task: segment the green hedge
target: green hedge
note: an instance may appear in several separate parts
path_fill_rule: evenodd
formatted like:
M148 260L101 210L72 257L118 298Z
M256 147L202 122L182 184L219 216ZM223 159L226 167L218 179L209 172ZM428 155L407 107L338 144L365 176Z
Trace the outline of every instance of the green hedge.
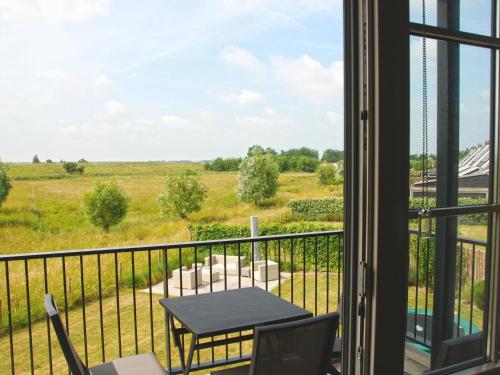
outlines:
M341 221L343 218L343 198L339 197L333 197L329 198L296 199L289 201L288 205L292 210L293 215L298 218L306 220L332 220ZM487 224L488 214L471 214L459 216L459 224L478 224L483 225ZM486 199L463 198L459 198L459 206L474 205L488 204ZM413 198L409 200L409 209L417 209L424 206L424 200L421 198ZM430 198L428 203L431 208L436 206L435 198Z
M324 219L341 221L343 217L344 206L342 197L333 197L331 198L307 199L297 199L289 201L288 206L292 209L292 213L297 217L312 220L320 220Z
M282 264L282 270L291 270L291 251L293 245L293 270L304 270L304 253L305 255L305 270L315 270L317 255L317 266L319 271L326 271L328 262L330 271L342 270L343 250L343 235L336 235L327 237L323 236L303 239L286 240L261 242L259 246L260 259L265 259L266 247L268 259L277 261L280 250L280 260ZM249 237L250 233L249 227L213 223L204 225L188 225L193 239L197 241ZM303 233L342 229L331 225L304 223L288 224L272 223L270 224L260 224L259 229L260 236L296 233ZM247 261L250 261L251 245L247 243L240 245L239 250L241 255L246 257ZM209 252L208 247L200 247L197 251L197 261L201 262ZM228 255L238 255L238 245L226 245L226 251ZM222 254L224 250L223 246L212 246L212 254Z

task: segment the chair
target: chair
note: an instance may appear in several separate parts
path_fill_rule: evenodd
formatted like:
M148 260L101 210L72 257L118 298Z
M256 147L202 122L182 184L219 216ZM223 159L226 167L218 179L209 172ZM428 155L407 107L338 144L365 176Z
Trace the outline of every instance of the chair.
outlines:
M339 321L339 313L331 313L320 316L287 323L259 327L255 328L253 350L249 365L212 372L211 375L265 375L269 374L278 375L325 375L329 366L330 358Z
M71 372L74 375L134 375L138 374L159 375L166 375L167 373L160 364L153 353L148 353L121 358L113 361L104 363L90 368L87 368L83 363L75 350L63 325L52 294L46 294L44 302L45 308L53 326L60 345Z
M484 355L485 340L482 332L478 332L473 334L449 339L442 341L440 346L440 350L437 357L435 369L451 366L463 362L475 359L480 358Z
M225 260L225 266L224 263L224 255L213 254L211 258L206 256L205 261L205 267L208 268L212 267L212 271L219 271L220 275L225 275L238 276L239 272L239 268L246 266L246 259L244 256L240 256L238 262L238 256L234 256L226 255ZM224 268L226 269L224 273Z

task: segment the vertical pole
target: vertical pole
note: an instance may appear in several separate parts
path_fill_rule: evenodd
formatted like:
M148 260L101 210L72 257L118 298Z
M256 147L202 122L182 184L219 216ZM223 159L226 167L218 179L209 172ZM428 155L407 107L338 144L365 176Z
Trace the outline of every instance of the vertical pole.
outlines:
M251 236L252 238L259 237L258 222L258 217L256 216L251 216L250 221ZM253 242L252 245L253 253L252 251L252 256L254 260L255 261L259 261L260 256L259 253L259 243L257 242Z
M459 119L459 94L460 52L458 43L438 41L437 54L437 165L437 185L436 202L438 207L451 207L458 205L458 183ZM441 217L436 220L436 253L435 268L431 365L431 369L435 369L440 350L441 342L453 336L453 323L455 291L457 240L457 217ZM438 26L454 30L459 30L460 12L460 0L437 0Z

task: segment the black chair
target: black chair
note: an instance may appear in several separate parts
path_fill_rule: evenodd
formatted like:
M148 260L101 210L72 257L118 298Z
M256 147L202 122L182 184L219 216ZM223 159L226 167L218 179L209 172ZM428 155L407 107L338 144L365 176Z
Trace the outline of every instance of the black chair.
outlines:
M153 353L149 353L126 357L92 367L88 368L84 365L74 348L65 329L61 319L52 294L47 294L44 301L45 307L53 326L63 353L69 366L70 370L73 375L134 375L138 374L159 375L163 375L167 374L158 361Z
M436 369L451 366L463 362L483 357L485 352L484 337L482 331L474 334L449 339L441 342L440 351L438 354L436 362Z
M249 365L213 372L212 375L266 375L270 374L277 375L325 375L328 369L339 320L339 313L331 313L320 316L287 323L259 327L255 328L252 357Z

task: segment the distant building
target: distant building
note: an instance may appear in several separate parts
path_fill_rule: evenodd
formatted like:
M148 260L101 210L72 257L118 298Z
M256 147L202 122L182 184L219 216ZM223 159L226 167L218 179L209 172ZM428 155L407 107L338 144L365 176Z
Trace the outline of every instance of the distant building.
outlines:
M460 161L459 168L459 197L480 198L488 198L489 182L489 156L490 146L488 142L483 145L472 148L466 156ZM414 198L418 198L423 196L425 185L424 181L417 181L410 189L410 197ZM427 182L429 197L435 197L437 180L434 173Z

